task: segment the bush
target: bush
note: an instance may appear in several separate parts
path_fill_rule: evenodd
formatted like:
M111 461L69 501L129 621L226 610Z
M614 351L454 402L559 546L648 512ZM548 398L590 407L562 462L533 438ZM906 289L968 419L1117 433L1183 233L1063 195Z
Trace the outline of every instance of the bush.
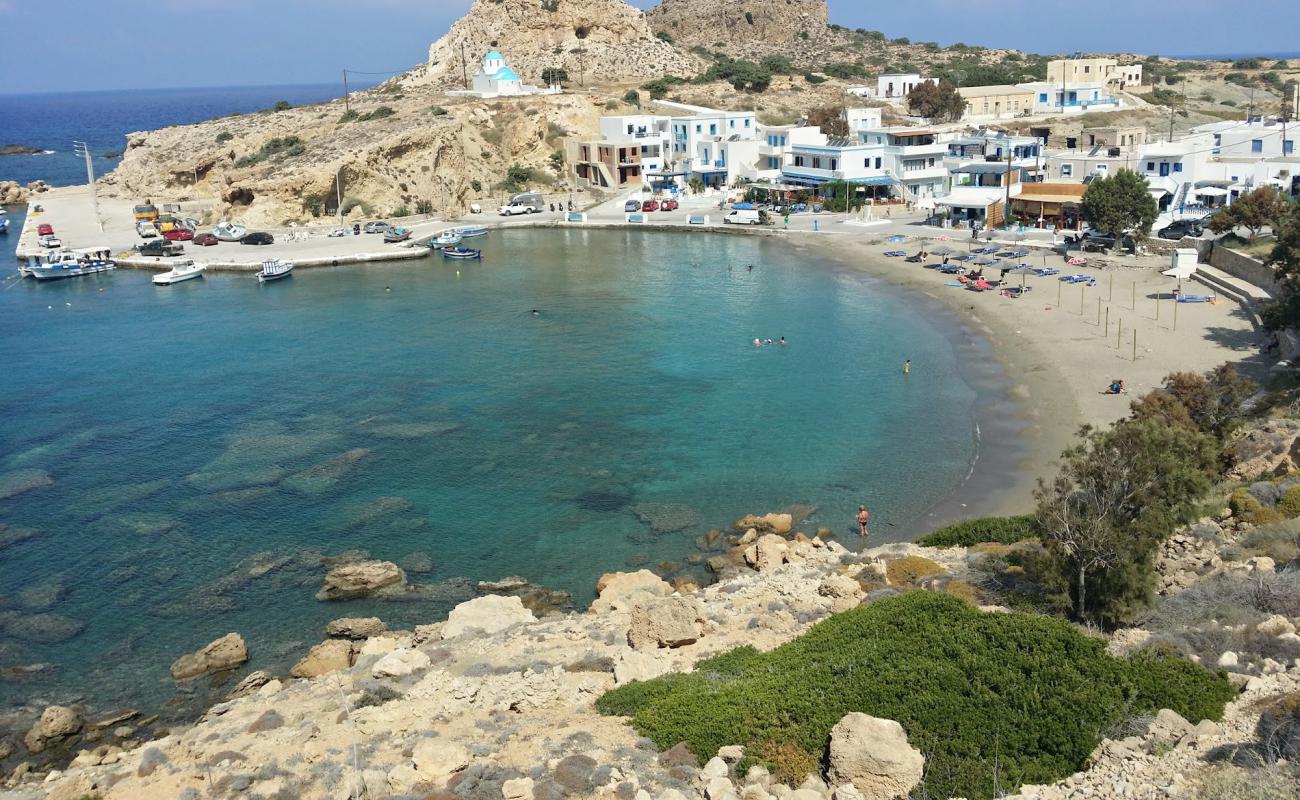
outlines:
M1266 507L1245 488L1241 487L1235 490L1229 498L1229 507L1233 512L1234 518L1253 524L1261 525L1283 521L1283 515L1276 510Z
M361 708L377 706L402 698L402 693L384 685L364 690L354 707Z
M640 109L641 103L640 94L634 89L626 92L622 98L624 102L636 107Z
M1039 530L1035 515L1029 514L1012 517L989 517L961 521L936 530L917 539L916 543L922 546L933 547L969 547L982 543L990 543L1013 544L1039 535Z
M1204 776L1192 798L1196 800L1295 800L1296 786L1300 784L1300 767L1290 765L1286 767L1263 767L1245 770L1229 766L1218 767Z
M368 121L382 119L393 116L397 113L393 108L386 106L380 106L374 110L360 116L358 121Z
M432 116L445 116L449 113L447 109L443 107L439 106L434 106L430 109Z
M280 100L275 103L273 107L273 111L279 112L291 109L293 107L288 101L284 100Z
M815 73L805 73L803 77L806 82L813 85L824 83L828 80L824 77Z
M900 722L913 746L928 756L923 792L932 797L962 796L978 800L999 796L1004 789L1026 783L1051 783L1080 769L1105 730L1129 714L1151 714L1163 706L1185 710L1190 719L1219 718L1230 689L1223 677L1161 655L1130 662L1109 657L1103 641L1087 637L1063 620L1024 614L984 614L952 597L916 591L835 615L792 642L764 655L747 649L702 663L695 672L626 685L605 694L596 704L604 714L631 714L633 727L665 749L681 741L701 759L711 758L722 745L745 744L748 754L738 771L757 761L797 782L825 751L830 730L846 713L857 711Z
M215 140L219 144L225 143L234 139L234 135L227 131L228 132L223 132L217 135Z
M354 109L350 109L340 116L339 123L346 123L358 120L360 118L360 114Z
M1248 556L1266 556L1274 559L1278 568L1284 567L1287 563L1300 558L1300 536L1297 532L1297 523L1294 519L1288 521L1256 528L1245 534L1240 543ZM1300 486L1288 489L1279 505L1280 510L1284 505L1292 505L1300 494ZM1288 513L1289 516L1300 516Z
M886 562L886 578L891 586L896 587L915 586L917 582L925 578L946 573L944 568L934 561L918 556L907 556Z
M1300 485L1290 487L1286 490L1277 505L1277 510L1288 518L1300 517Z
M1257 730L1266 763L1274 763L1283 758L1293 763L1300 759L1300 691L1293 691L1271 701L1262 711Z

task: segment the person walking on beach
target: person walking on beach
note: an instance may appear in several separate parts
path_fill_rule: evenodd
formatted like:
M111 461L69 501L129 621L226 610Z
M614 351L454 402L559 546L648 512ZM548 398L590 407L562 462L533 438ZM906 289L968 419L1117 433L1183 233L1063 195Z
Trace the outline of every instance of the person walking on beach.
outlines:
M864 547L868 537L868 526L869 514L864 505L860 505L858 511L856 518L859 527L861 543Z

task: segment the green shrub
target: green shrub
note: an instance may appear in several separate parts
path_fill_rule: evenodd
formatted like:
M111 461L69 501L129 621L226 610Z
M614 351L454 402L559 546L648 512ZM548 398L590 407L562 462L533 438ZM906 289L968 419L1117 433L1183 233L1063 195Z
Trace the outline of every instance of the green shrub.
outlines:
M273 111L279 112L291 109L293 106L286 100L278 100L273 107Z
M636 107L640 109L641 101L640 94L634 89L627 91L622 98L624 102Z
M1277 506L1278 511L1288 518L1300 517L1300 485L1288 488L1284 493Z
M219 144L224 143L230 141L234 139L234 135L227 131L221 133L216 136L216 142Z
M433 106L430 111L435 116L445 116L449 113L447 109L443 107L439 106Z
M1039 531L1035 515L1030 514L1011 517L992 517L964 520L936 530L917 539L916 544L929 547L970 547L977 544L991 542L1005 544L1011 544L1038 536Z
M354 109L349 109L341 116L339 122L342 123L346 123L358 120L360 118L360 114Z
M886 575L889 585L896 587L904 587L915 586L917 582L925 578L945 573L944 567L933 561L919 556L906 556L888 561L886 565Z
M696 672L625 685L603 695L596 704L604 714L630 714L633 727L665 749L683 741L701 759L711 758L722 745L745 744L748 754L739 771L756 761L782 773L798 772L825 751L831 728L848 712L857 711L900 722L912 745L928 755L923 793L931 797L961 796L981 800L999 795L1006 786L1053 782L1080 769L1106 729L1130 714L1149 714L1163 706L1185 711L1189 719L1218 718L1231 691L1223 677L1164 656L1127 661L1107 656L1104 641L1087 637L1064 620L1024 614L985 614L950 596L916 591L835 615L788 644L764 655L748 649L702 663Z
M403 697L402 693L387 686L381 685L374 688L364 690L361 696L355 704L355 708L359 708L379 706L397 699Z
M825 83L827 79L823 76L813 73L805 73L803 77L807 83L815 85Z
M1283 521L1284 517L1279 511L1265 507L1244 487L1234 490L1229 499L1229 507L1233 512L1233 517L1249 523L1261 525Z
M396 111L391 107L384 105L364 114L360 115L357 119L360 121L369 121L382 119L396 115Z

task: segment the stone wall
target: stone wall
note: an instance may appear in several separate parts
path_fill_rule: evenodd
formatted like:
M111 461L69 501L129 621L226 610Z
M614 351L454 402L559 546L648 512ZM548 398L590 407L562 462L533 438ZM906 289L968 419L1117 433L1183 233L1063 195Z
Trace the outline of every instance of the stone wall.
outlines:
M1233 276L1259 287L1272 294L1277 294L1277 285L1274 270L1258 260L1228 248L1216 245L1212 247L1208 260L1211 265Z

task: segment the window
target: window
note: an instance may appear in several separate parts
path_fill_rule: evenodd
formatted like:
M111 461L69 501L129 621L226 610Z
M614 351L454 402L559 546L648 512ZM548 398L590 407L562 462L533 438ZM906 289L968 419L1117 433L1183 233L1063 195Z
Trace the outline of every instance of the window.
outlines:
M1045 92L1039 94L1039 103L1046 103L1048 100L1048 96Z
M698 135L698 133L702 133L702 125L698 123L695 127L695 131Z
M800 167L804 166L804 157L801 155L795 155L794 158L794 164L796 167Z
M750 128L751 126L751 120L747 118L744 121L744 127L746 128Z
M837 158L830 158L830 170L835 171L837 168Z
M1294 153L1295 140L1288 139L1283 141L1282 146L1282 151L1284 155L1290 155Z
M733 129L735 128L735 120L729 120L729 127Z
M717 124L710 124L709 128L710 130L710 135L717 135Z
M1068 163L1063 163L1060 167L1060 173L1061 177L1072 177L1073 173L1073 165Z
M882 157L876 157L875 162L875 168L879 170L882 166Z
M1148 161L1147 164L1147 172L1151 172L1155 171L1155 163Z
M1262 139L1255 139L1251 141L1251 153L1262 153Z
M872 158L868 157L864 159L864 169L871 169L871 159Z
M815 169L821 169L821 157L814 157L812 163L812 167Z

